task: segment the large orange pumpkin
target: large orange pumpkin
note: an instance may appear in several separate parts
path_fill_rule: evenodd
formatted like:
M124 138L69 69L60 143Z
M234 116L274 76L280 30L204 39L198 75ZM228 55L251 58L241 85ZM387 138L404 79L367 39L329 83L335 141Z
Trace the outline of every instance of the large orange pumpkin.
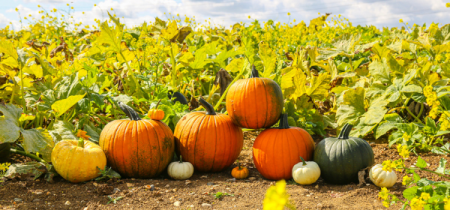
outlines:
M300 161L300 156L307 160L312 160L315 146L312 138L307 131L297 127L289 127L286 113L280 116L280 126L277 128L267 129L260 133L256 139L253 146L253 161L258 171L266 178L271 180L290 179L292 178L292 167Z
M174 145L173 134L170 128L162 122L157 120L141 120L138 114L131 107L119 102L119 106L127 115L131 119L116 120L107 124L101 133L99 143L106 155L108 164L115 170L124 176L138 178L150 178L155 176L162 172L171 161L173 157L174 149Z
M243 132L238 126L234 125L229 116L222 114L216 114L212 106L202 98L198 101L206 108L207 112L192 112L182 117L175 129L174 135L177 153L182 156L187 161L193 164L195 170L203 172L218 172L232 165L239 155L243 146Z
M253 65L252 75L251 78L237 80L229 89L226 99L226 107L228 114L236 125L246 128L258 129L270 127L278 121L284 105L283 97L281 89L275 81L267 78L259 78L258 72Z

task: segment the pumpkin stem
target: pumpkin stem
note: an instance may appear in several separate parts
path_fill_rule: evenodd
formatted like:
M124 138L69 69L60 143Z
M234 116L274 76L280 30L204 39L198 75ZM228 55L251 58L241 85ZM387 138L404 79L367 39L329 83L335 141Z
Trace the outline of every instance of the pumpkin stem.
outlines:
M182 155L180 155L180 159L179 163L183 163L182 159Z
M206 114L209 115L216 115L216 111L215 113L213 106L207 102L207 101L202 98L204 97L200 97L199 101L206 110L207 111Z
M127 105L121 102L118 103L118 104L122 111L132 120L136 121L141 120L141 119L138 114L137 112Z
M78 143L78 147L84 148L85 143L83 138L79 138Z
M155 109L157 109L162 99L160 99L156 105Z
M241 170L242 170L242 167L240 163L238 161L238 169Z
M338 139L348 139L349 137L349 135L353 127L353 125L347 123L347 124L344 125L339 135Z
M259 78L259 74L255 67L255 65L253 65L252 68L252 70L250 78Z
M305 160L300 156L300 158L303 164L302 163L303 166L307 165Z
M290 128L288 122L288 115L284 113L282 115L281 113L279 127L277 128L282 129L286 129Z

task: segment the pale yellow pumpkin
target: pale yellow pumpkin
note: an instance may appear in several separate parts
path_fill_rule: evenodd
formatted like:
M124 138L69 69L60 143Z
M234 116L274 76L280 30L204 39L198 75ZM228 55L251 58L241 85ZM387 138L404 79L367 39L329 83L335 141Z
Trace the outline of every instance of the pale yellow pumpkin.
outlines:
M376 186L380 187L384 187L388 188L393 186L396 182L397 180L397 176L394 170L389 171L385 171L381 168L383 168L382 164L375 164L377 165L373 166L369 172L369 176L371 180Z
M301 156L300 158L302 162L299 163L293 166L292 172L292 176L295 182L302 185L307 185L312 184L316 182L320 176L320 168L316 162L312 161L305 161Z
M57 143L54 148L52 152L51 157L52 163L56 171L65 179L73 183L77 183L86 181L90 180L99 176L99 168L104 169L107 162L106 157L102 149L96 144L89 141L85 141L81 138L79 141L75 140L63 140Z
M180 156L180 161L170 163L168 167L168 175L174 179L179 180L189 179L193 174L194 172L194 166L189 162L183 162L182 160L182 156Z

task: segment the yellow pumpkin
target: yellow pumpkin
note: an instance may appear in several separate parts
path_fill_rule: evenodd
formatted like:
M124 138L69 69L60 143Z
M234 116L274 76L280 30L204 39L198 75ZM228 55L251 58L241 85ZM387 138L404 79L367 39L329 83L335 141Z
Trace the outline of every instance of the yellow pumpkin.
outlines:
M52 163L58 173L65 179L73 183L77 183L86 181L90 180L99 176L99 168L104 169L107 162L106 157L101 147L94 143L82 139L78 140L63 140L57 143L54 148L52 152L51 157Z
M157 109L161 100L159 100L155 108L156 109L150 109L147 115L150 119L155 120L162 120L164 117L164 111L160 109Z
M239 179L244 179L248 177L249 176L249 172L247 168L246 167L242 167L239 163L238 167L235 167L232 171L231 173L234 178Z

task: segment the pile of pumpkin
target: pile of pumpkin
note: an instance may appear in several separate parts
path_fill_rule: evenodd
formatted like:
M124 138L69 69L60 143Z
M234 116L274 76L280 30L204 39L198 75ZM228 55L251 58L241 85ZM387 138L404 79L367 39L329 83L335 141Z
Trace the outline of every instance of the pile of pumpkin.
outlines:
M228 115L216 113L211 105L202 98L198 99L207 112L192 112L182 117L178 123L173 134L170 128L161 121L164 117L164 112L156 108L149 111L148 116L150 120L142 119L131 107L119 102L119 106L130 119L116 120L106 125L100 134L99 146L89 141L85 143L83 139L79 141L61 141L56 145L52 154L52 161L58 173L64 178L72 182L83 182L98 176L98 168L103 169L107 164L123 176L137 178L152 178L167 169L170 176L175 179L189 179L195 170L201 172L218 172L228 168L236 161L243 147L243 128L259 129L266 128L257 137L253 146L253 160L256 167L263 177L272 180L289 179L293 178L298 184L312 184L321 176L326 182L334 184L345 184L358 181L358 172L374 164L374 155L371 147L365 140L349 136L352 126L346 123L337 138L326 138L316 145L307 131L297 127L289 127L288 116L282 113L284 105L282 91L278 84L271 79L258 77L258 71L253 67L251 78L238 80L229 89L226 99L226 106ZM379 186L392 186L396 180L395 173L382 171L379 164L370 170L370 179ZM247 168L239 166L232 170L232 175L236 178L246 178L249 173ZM180 162L172 162L174 152L180 157ZM88 161L71 164L82 156ZM277 128L270 127L280 121Z

